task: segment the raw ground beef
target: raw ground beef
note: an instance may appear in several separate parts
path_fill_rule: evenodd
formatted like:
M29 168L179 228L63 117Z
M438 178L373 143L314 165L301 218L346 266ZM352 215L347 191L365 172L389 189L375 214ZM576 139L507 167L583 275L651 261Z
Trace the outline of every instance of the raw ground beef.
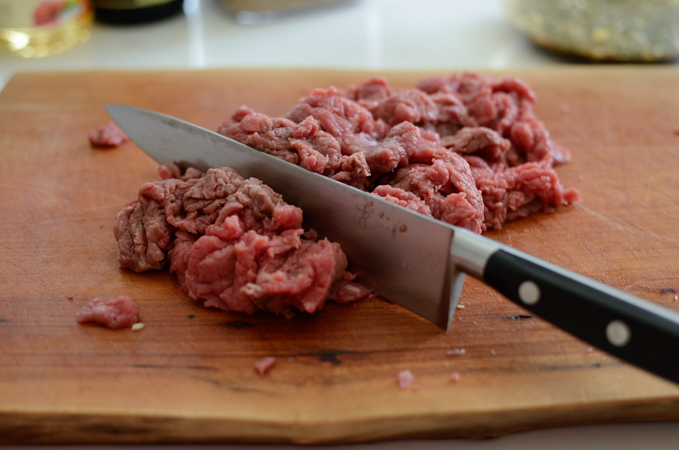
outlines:
M552 212L556 206L580 201L576 190L564 191L552 166L570 161L570 151L552 142L543 124L534 116L535 94L527 84L513 77L494 78L473 73L461 73L447 77L431 77L421 80L412 88L393 88L384 77L374 77L343 90L334 87L314 90L292 107L285 117L273 118L243 106L217 130L222 134L282 159L372 193L413 210L480 233L489 228L501 228L503 223L537 212Z
M139 308L130 296L121 296L111 300L95 298L87 305L76 314L76 318L79 323L97 323L106 326L111 329L118 329L131 327L139 321Z
M92 147L110 148L117 147L130 139L118 126L115 122L111 121L111 122L92 131L89 135L89 142Z
M276 157L369 192L410 209L479 233L537 212L553 212L556 206L580 201L577 190L563 190L553 166L570 161L570 151L553 143L543 124L534 116L535 94L527 84L513 77L495 78L472 73L425 78L411 88L393 88L385 78L374 77L346 89L316 89L293 106L284 117L273 118L242 105L219 129L220 133ZM256 178L245 179L229 168L210 169L205 173L168 164L158 169L163 180L142 185L137 199L130 201L116 217L114 234L119 244L119 266L139 272L167 268L176 275L183 291L206 306L251 314L260 309L288 316L296 310L314 313L328 300L345 303L372 295L354 282L339 244L317 239L315 232L302 230L302 210L284 202L280 196Z
M354 275L346 271L347 260L339 245L302 230L302 209L285 203L280 195L255 178L244 179L232 168L209 169L206 174L190 167L184 174L175 164L159 168L162 181L146 183L141 188L137 199L131 201L117 214L113 231L118 242L120 267L140 272L166 267L177 276L182 290L194 299L202 301L204 306L251 314L260 309L288 316L295 310L312 313L323 307L326 299L344 303L371 296L367 289L353 282Z

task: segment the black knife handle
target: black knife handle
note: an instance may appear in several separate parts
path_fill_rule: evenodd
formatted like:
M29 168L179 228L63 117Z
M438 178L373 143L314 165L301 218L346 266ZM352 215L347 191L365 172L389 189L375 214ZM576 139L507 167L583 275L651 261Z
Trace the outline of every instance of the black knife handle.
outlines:
M492 253L486 262L483 272L483 281L517 304L579 338L615 356L679 384L679 316L666 309L580 275L517 251L506 251L501 249Z

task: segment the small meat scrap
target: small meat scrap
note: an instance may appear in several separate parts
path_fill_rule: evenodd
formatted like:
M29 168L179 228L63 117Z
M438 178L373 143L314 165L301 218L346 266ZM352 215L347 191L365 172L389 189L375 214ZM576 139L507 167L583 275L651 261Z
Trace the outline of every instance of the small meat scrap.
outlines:
M344 89L334 87L314 89L289 110L284 117L271 117L242 105L219 129L219 133L259 150L373 194L422 214L480 233L488 229L500 229L504 223L538 212L553 212L558 205L567 205L579 201L578 191L562 189L553 167L568 162L571 157L570 151L553 142L545 126L534 114L536 95L526 83L514 77L495 77L468 72L447 77L428 77L409 88L392 87L385 77L373 77Z
M121 296L117 298L110 300L95 298L87 305L76 314L77 321L82 324L87 323L97 323L106 326L111 329L118 329L131 327L139 321L139 308L130 296Z
M94 130L89 135L89 141L92 147L103 148L113 148L118 146L130 139L118 126L115 122L112 121Z
M119 267L139 272L167 268L176 275L182 290L205 306L251 314L259 309L290 317L296 310L311 314L322 308L327 300L346 303L372 296L371 291L352 281L356 276L347 271L347 260L339 245L302 229L302 210L284 202L281 196L256 178L245 179L230 167L210 169L205 173L189 168L183 174L175 164L160 167L159 172L163 180L144 184L141 188L137 199L130 201L117 215L113 229L119 248Z
M400 372L397 376L396 381L397 384L400 389L407 389L412 383L415 379L415 377L410 370L406 369Z
M458 383L461 381L461 377L460 373L456 372L452 372L450 378L453 383Z
M257 361L254 365L254 369L259 375L263 377L275 365L276 361L275 357L268 356L261 359Z

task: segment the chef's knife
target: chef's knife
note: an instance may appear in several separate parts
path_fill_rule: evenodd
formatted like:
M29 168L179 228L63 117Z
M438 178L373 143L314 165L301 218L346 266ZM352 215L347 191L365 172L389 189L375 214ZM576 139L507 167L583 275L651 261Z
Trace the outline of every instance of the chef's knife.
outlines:
M679 316L669 310L471 232L419 214L375 196L253 149L219 134L159 113L127 106L110 104L105 107L121 128L142 149L160 164L175 162L203 169L227 166L234 168L243 176L258 178L283 195L286 202L303 208L305 227L315 229L320 235L340 244L360 282L390 300L446 329L450 326L466 273L486 283L517 304L570 333L613 355L675 382L679 382Z

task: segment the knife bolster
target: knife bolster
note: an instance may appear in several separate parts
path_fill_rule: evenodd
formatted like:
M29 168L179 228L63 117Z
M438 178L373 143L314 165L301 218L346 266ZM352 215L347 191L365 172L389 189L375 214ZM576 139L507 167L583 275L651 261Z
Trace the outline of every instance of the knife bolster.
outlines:
M487 262L491 255L502 248L502 244L487 238L481 236L464 229L456 228L451 245L450 252L451 261L455 267L476 278L482 281Z

